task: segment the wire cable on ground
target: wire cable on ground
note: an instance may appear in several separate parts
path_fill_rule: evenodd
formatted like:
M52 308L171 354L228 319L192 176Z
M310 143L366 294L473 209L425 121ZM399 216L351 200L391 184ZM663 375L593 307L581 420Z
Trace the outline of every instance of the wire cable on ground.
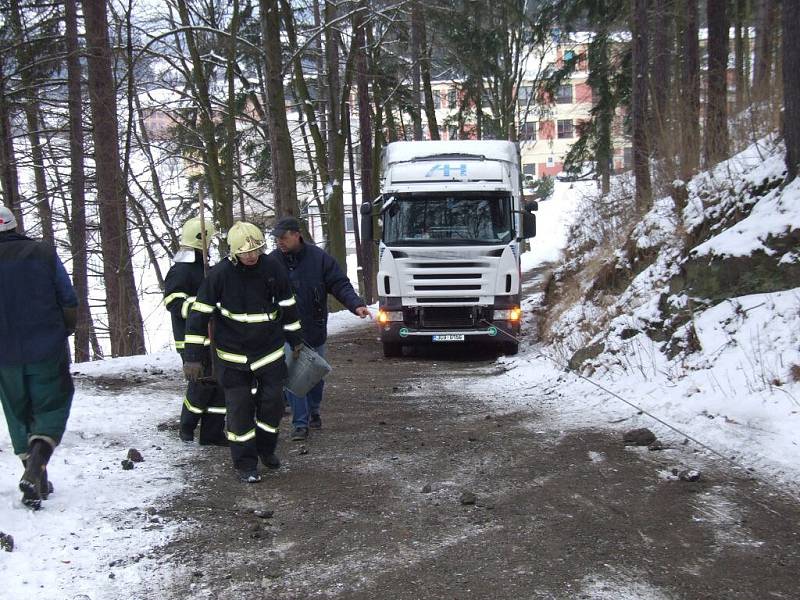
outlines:
M539 350L533 350L536 356L550 361L559 367L596 387L612 397L619 400L635 409L640 413L645 415L696 444L735 467L749 473L754 469L744 465L726 455L647 410L623 397L610 389L572 369L563 361L550 356ZM799 500L796 496L766 479L758 479L781 494L790 498L795 502ZM781 517L778 512L764 505L759 501L751 498L751 500L763 508ZM519 338L498 328L498 330L518 343L522 342ZM483 321L488 324L488 321Z

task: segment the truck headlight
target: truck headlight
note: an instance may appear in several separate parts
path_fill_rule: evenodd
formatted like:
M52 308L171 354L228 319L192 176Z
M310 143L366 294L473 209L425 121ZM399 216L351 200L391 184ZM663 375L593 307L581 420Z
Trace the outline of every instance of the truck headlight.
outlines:
M510 309L494 310L493 315L493 320L519 321L521 318L522 312L519 307L514 307Z
M386 324L390 322L403 322L403 311L385 311L381 309L378 312L377 319L378 323L382 324Z

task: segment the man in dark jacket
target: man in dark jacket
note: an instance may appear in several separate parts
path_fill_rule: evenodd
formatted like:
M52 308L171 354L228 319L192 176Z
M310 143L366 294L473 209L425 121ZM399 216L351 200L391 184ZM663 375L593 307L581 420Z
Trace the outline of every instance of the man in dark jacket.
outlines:
M259 228L249 223L237 222L230 229L227 239L232 255L213 267L200 287L187 323L184 356L184 372L191 382L203 374L202 360L208 340L208 323L212 324L216 377L224 391L227 410L227 434L234 466L243 482L252 483L259 482L258 459L268 468L279 468L280 462L275 454L280 421L284 413L282 390L287 374L284 345L286 341L299 352L302 343L301 326L297 313L296 302L285 270L276 259L263 254L264 236Z
M166 275L164 289L164 303L171 316L175 346L182 359L184 355L186 320L199 288L205 276L204 257L215 229L207 221L204 228L198 216L186 221L182 229L181 248L173 257L174 263ZM221 388L212 378L211 357L207 347L203 357L204 376L197 381L188 382L181 410L179 434L181 441L193 442L195 428L200 424L199 443L203 445L228 445L224 434L225 412L224 395Z
M320 355L324 356L328 317L327 297L330 293L344 306L361 318L372 316L366 304L357 294L348 278L333 257L314 245L306 244L302 238L299 221L293 217L283 217L276 224L271 233L279 247L269 255L281 260L289 272L289 277L296 295L305 342L316 350ZM324 381L320 381L305 397L299 397L286 390L286 395L293 412L293 429L292 440L301 441L308 437L309 428L321 428L320 404L322 400Z
M77 297L65 269L52 246L36 241L16 232L16 219L9 209L0 205L0 341L0 396L14 451L22 460L25 470L19 483L23 504L36 511L53 490L48 481L46 468L54 449L60 442L66 427L74 391L69 368L70 359L67 338L75 329L77 313Z

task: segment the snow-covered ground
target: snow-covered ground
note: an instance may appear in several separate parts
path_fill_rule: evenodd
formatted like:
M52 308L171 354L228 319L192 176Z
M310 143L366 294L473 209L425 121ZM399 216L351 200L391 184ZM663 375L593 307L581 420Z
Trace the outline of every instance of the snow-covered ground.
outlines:
M73 365L76 388L68 429L47 470L56 490L38 513L22 507L17 483L22 473L21 462L14 456L5 422L0 425L0 532L14 536L14 552L0 552L0 598L18 600L43 597L74 600L97 600L113 598L157 598L161 580L171 574L161 565L155 566L149 556L150 549L168 542L178 526L158 516L158 508L185 485L179 473L172 465L191 461L194 453L215 449L181 444L174 430L158 431L158 424L178 418L182 396L180 360L174 351L135 357L114 359ZM361 320L348 312L331 315L330 332L340 331ZM121 463L131 447L139 450L145 459L132 470L122 470Z
M521 269L524 273L542 264L559 260L562 249L566 246L568 229L575 216L575 208L580 199L587 195L596 193L597 185L594 181L574 182L570 183L555 181L553 194L548 200L539 202L536 214L537 224L536 236L531 240L531 249L523 254L521 258Z
M519 356L501 359L509 369L501 378L475 380L473 389L486 398L496 398L499 407L537 406L537 398L555 398L555 410L545 410L543 415L562 428L605 426L625 430L647 426L667 443L682 443L688 436L698 448L718 458L753 470L765 482L797 495L800 486L800 287L778 292L737 297L695 313L692 323L701 350L668 358L663 343L655 342L642 332L644 322L659 322L658 303L675 263L673 246L665 242L655 264L641 272L614 305L603 308L580 302L562 316L560 326L565 331L580 331L581 322L598 309L612 315L604 353L592 362L591 375L583 376L564 370L564 355L545 345L523 345ZM800 228L800 179L782 189L777 187L759 199L750 216L694 248L694 255L746 255L757 249L772 251L764 245L769 237ZM702 220L702 198L712 178L717 186L731 182L740 189L779 176L784 169L781 149L755 145L718 167L713 175L701 174L689 184L690 198L682 219L690 226ZM544 212L552 205L541 203L537 243L548 242L522 258L528 269L536 267L548 252L555 253L565 240L565 225L574 212ZM640 247L654 243L654 237L674 235L672 199L659 199L638 230ZM577 191L563 188L555 193L568 195L562 206L571 207L579 200ZM798 260L796 251L783 256L781 264ZM672 302L686 302L685 294L671 297ZM732 210L723 203L706 210Z
M182 482L169 465L177 460L189 460L191 451L180 445L176 436L157 432L157 423L177 414L179 403L177 391L160 383L159 375L176 373L180 363L176 354L155 354L147 356L73 365L73 372L106 379L97 380L98 385L89 385L76 377L77 387L67 431L48 468L56 492L44 503L44 509L34 513L22 507L17 483L22 472L21 463L13 453L5 425L0 432L0 531L13 536L16 548L10 553L0 553L0 578L2 582L2 597L20 599L44 596L55 598L82 598L81 593L92 599L110 597L122 588L139 584L148 564L147 556L135 563L123 562L112 569L108 566L117 559L135 556L166 540L172 534L172 527L146 511L181 487ZM142 376L142 387L133 393L128 385L121 393L114 390L114 380L136 375ZM122 470L121 461L126 458L129 448L137 448L145 459L132 470Z

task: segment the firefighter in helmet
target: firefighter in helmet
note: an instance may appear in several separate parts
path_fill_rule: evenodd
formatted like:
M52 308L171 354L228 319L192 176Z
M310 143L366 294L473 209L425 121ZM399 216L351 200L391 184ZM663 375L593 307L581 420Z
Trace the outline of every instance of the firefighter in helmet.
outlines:
M286 270L275 258L264 254L265 239L261 230L252 223L236 222L228 232L229 259L222 261L212 269L200 287L187 324L184 371L190 381L200 378L203 372L201 360L208 342L209 320L212 326L216 378L224 391L227 413L227 438L230 443L233 464L241 480L248 483L259 482L258 459L268 468L277 469L281 464L275 452L280 422L284 412L283 387L287 374L284 352L285 341L297 353L302 345L301 328L295 300Z
M187 220L183 225L180 250L173 257L174 263L166 275L164 290L164 303L171 316L175 347L184 360L186 320L199 288L205 276L203 255L216 232L212 224L206 220L204 228L199 216ZM211 376L211 357L208 348L203 348L198 358L203 370L202 377L188 383L181 411L179 435L184 442L193 442L195 429L200 425L199 440L200 445L228 445L224 431L225 417L225 405L222 391Z

